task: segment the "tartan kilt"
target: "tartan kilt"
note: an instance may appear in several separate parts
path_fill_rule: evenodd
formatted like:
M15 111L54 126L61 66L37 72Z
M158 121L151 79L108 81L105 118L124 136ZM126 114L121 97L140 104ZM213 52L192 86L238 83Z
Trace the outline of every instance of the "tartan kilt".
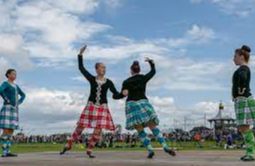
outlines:
M126 128L127 130L131 130L135 129L134 127L138 125L142 125L143 127L147 127L149 122L153 122L157 125L159 124L159 120L157 115L153 107L149 102L148 100L144 99L137 101L128 101L126 104Z
M235 107L236 121L237 125L255 125L255 101L252 96L247 98L245 97L239 97L235 99Z
M112 117L107 104L96 105L92 102L88 102L88 103L84 109L77 123L77 125L81 126L85 128L93 128L104 129L113 131L115 130L115 126L113 122Z
M11 129L15 130L19 128L19 123L18 112L18 108L11 105L5 105L1 108L0 117L0 128L3 129Z

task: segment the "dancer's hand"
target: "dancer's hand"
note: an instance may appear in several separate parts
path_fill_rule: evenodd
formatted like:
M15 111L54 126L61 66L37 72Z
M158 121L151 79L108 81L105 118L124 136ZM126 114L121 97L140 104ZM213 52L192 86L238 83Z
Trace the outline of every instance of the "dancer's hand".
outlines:
M80 51L79 55L83 55L83 54L87 47L87 45L83 46L80 50Z
M150 62L154 63L154 61L150 58L146 57L145 60L145 62Z
M124 96L128 96L128 90L123 90L122 93Z

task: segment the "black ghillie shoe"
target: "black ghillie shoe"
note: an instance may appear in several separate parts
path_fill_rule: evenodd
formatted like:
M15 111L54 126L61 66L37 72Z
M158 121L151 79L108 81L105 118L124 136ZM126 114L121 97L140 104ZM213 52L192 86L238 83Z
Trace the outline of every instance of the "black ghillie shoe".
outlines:
M255 161L254 157L249 155L247 155L243 157L242 160L243 161L247 162L250 161Z
M62 151L61 150L60 155L62 155L66 153L68 151L72 149L72 141L70 140L68 140Z
M88 154L89 158L96 158L96 156L92 155L92 152L91 151L87 151L87 156Z
M64 147L62 151L61 150L60 155L64 155L66 152L70 150L70 148Z
M152 159L153 158L155 154L154 151L149 151L147 158L150 159Z
M240 160L244 160L242 159L246 158L247 155L245 155L241 157Z
M176 152L173 150L166 148L164 148L164 151L170 155L172 156L176 156Z
M5 154L7 155L2 155L2 157L18 157L18 155L17 154L9 153Z

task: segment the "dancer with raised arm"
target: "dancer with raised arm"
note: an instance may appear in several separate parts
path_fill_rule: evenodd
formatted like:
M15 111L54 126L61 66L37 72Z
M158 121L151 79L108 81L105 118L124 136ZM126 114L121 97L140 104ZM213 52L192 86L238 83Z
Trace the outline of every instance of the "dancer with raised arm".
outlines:
M148 149L148 158L151 159L155 155L150 139L144 129L144 128L149 127L153 134L157 139L160 144L162 145L165 152L173 156L176 155L174 151L169 148L161 132L158 127L159 121L158 117L153 107L149 102L146 96L146 86L149 80L155 75L156 71L154 62L152 59L146 58L145 62L148 62L151 68L150 72L144 75L140 73L140 66L138 61L134 61L131 67L131 77L124 81L123 84L122 91L124 95L128 95L126 102L126 129L131 130L135 129L138 133L141 141L142 141L144 146Z
M91 158L96 157L92 154L92 150L97 142L99 141L101 135L102 129L113 131L115 130L115 125L114 125L110 111L108 108L107 99L107 94L108 88L113 94L113 98L118 99L123 98L123 95L118 92L115 87L112 81L105 77L106 69L105 65L102 63L96 63L95 66L97 76L94 76L87 71L83 64L83 54L86 49L86 45L80 49L80 53L78 55L78 65L80 71L90 84L90 95L86 106L81 114L79 119L77 123L77 127L76 128L67 142L63 150L60 154L64 154L66 151L71 150L73 142L80 141L81 134L85 128L93 128L94 131L89 140L89 144L87 150L87 155Z
M0 94L4 101L3 106L0 113L0 127L3 131L3 132L1 136L2 150L2 157L17 157L17 155L10 152L11 146L11 139L14 132L16 130L19 128L19 105L22 104L25 98L25 94L15 82L16 78L16 71L13 69L8 69L6 73L7 81L4 81L0 87Z
M242 161L254 161L254 147L255 145L254 134L251 128L250 127L255 124L255 101L252 96L250 87L251 73L248 64L250 58L250 54L251 50L248 46L244 45L242 47L235 50L234 61L235 65L239 66L239 68L234 72L233 77L232 96L235 104L236 122L238 126L239 131L242 133L244 140L246 148L246 154L242 157L241 158Z

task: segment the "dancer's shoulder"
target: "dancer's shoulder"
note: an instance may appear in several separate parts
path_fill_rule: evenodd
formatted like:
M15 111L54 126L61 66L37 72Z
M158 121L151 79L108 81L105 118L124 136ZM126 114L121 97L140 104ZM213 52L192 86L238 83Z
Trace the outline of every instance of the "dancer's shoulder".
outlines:
M113 83L113 81L111 79L107 78L106 79L106 83L114 84Z
M243 65L239 67L238 70L241 71L250 71L250 67L246 65Z
M10 84L6 81L3 81L1 85L2 86L6 86Z
M139 81L144 78L145 75L141 74L137 74L137 75L132 76L128 78L123 82L127 83L137 81Z
M106 79L106 83L111 86L112 85L114 85L114 83L111 79L107 78Z

